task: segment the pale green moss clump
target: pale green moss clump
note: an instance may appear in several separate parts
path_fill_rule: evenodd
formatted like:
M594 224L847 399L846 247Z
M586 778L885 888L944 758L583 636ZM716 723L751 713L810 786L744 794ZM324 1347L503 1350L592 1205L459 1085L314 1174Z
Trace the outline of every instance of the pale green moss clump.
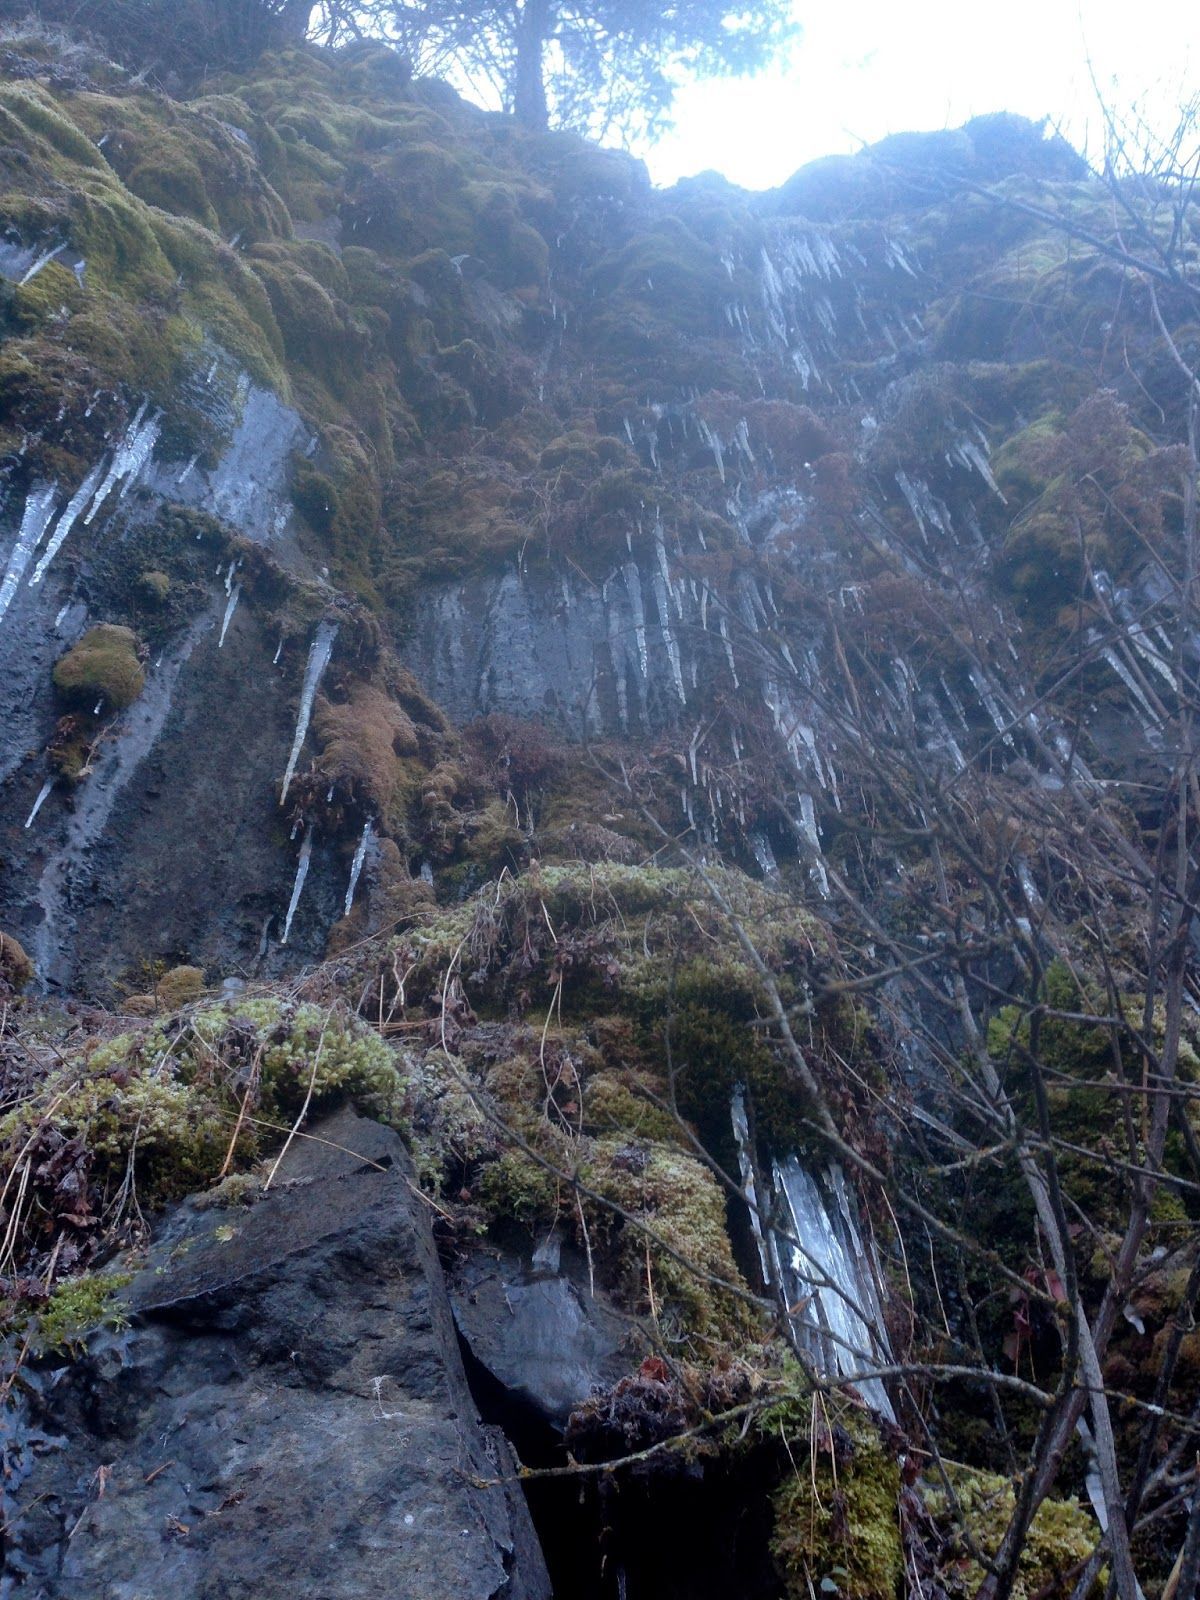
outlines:
M138 654L137 636L128 628L110 624L100 624L90 629L55 665L53 675L55 686L65 699L89 710L102 701L106 710L121 710L133 703L141 694L145 685L145 676Z
M264 996L233 1003L200 1005L179 1020L130 1029L54 1070L35 1095L0 1119L0 1167L14 1159L39 1126L81 1141L94 1158L90 1178L98 1197L107 1182L132 1169L144 1207L211 1184L228 1159L243 1168L287 1131L311 1090L311 1111L342 1096L360 1098L376 1116L399 1117L401 1082L391 1048L342 1010Z
M1043 1501L1035 1516L1020 1554L1017 1579L1013 1589L1014 1600L1031 1600L1090 1556L1101 1535L1092 1513L1073 1498ZM947 1474L958 1503L958 1513L980 1551L990 1558L995 1555L1015 1504L1013 1484L1008 1478L955 1464L947 1464ZM976 1595L984 1575L960 1532L940 1576L949 1594L966 1597ZM926 1501L935 1518L952 1531L957 1518L944 1489L935 1487L927 1492ZM1096 1579L1096 1592L1103 1592L1104 1574Z

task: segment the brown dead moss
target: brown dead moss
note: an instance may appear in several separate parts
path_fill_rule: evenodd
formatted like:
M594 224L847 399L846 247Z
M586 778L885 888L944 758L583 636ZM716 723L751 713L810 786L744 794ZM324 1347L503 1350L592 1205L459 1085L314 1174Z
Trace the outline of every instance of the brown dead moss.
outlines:
M20 993L30 982L34 975L34 965L21 944L13 935L0 931L0 998L10 998Z
M404 830L404 808L411 786L411 769L404 760L417 754L420 745L412 719L402 706L375 683L360 680L353 683L344 702L319 701L314 716L314 728L320 748L320 773L344 790L365 813L376 816L390 828Z

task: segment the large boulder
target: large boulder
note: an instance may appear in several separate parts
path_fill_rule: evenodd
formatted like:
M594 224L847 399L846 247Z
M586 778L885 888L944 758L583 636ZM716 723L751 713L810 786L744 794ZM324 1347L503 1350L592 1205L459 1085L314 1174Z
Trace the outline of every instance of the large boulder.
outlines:
M93 1340L86 1357L65 1371L30 1422L62 1444L38 1456L24 1488L13 1562L45 1600L129 1600L152 1593L193 1600L252 1595L258 1600L361 1600L409 1595L428 1600L548 1600L550 1584L520 1489L497 1482L515 1471L503 1437L480 1425L465 1377L425 1206L415 1190L405 1149L393 1132L344 1110L292 1146L269 1192L247 1207L182 1206L170 1216L130 1289L131 1327Z

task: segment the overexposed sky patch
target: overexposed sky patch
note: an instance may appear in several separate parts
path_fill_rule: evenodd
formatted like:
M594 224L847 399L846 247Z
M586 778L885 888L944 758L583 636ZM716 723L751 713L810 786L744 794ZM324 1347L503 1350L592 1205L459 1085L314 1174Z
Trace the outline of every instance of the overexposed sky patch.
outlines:
M851 152L890 133L956 127L974 115L1003 110L1059 120L1077 145L1096 136L1098 119L1087 57L1107 97L1120 106L1145 98L1155 121L1166 122L1187 92L1189 67L1200 64L1200 48L1188 49L1191 38L1200 36L1195 5L1184 0L1003 0L985 5L967 0L796 0L804 34L789 65L748 80L718 80L684 86L676 100L676 130L649 150L638 150L661 185L711 168L746 188L773 188L806 162L826 154Z

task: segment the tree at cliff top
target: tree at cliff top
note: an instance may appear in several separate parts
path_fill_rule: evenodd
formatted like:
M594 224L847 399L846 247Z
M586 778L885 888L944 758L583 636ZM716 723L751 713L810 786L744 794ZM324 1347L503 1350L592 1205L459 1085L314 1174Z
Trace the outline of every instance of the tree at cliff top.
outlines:
M348 0L326 0L323 22L324 34L332 39L382 31L411 53L422 70L459 77L493 95L526 126L543 129L552 123L597 135L653 133L665 125L680 76L752 73L777 57L798 32L787 0L771 0L745 9L722 0L675 0L658 6L642 0L481 0L375 0L365 5Z

